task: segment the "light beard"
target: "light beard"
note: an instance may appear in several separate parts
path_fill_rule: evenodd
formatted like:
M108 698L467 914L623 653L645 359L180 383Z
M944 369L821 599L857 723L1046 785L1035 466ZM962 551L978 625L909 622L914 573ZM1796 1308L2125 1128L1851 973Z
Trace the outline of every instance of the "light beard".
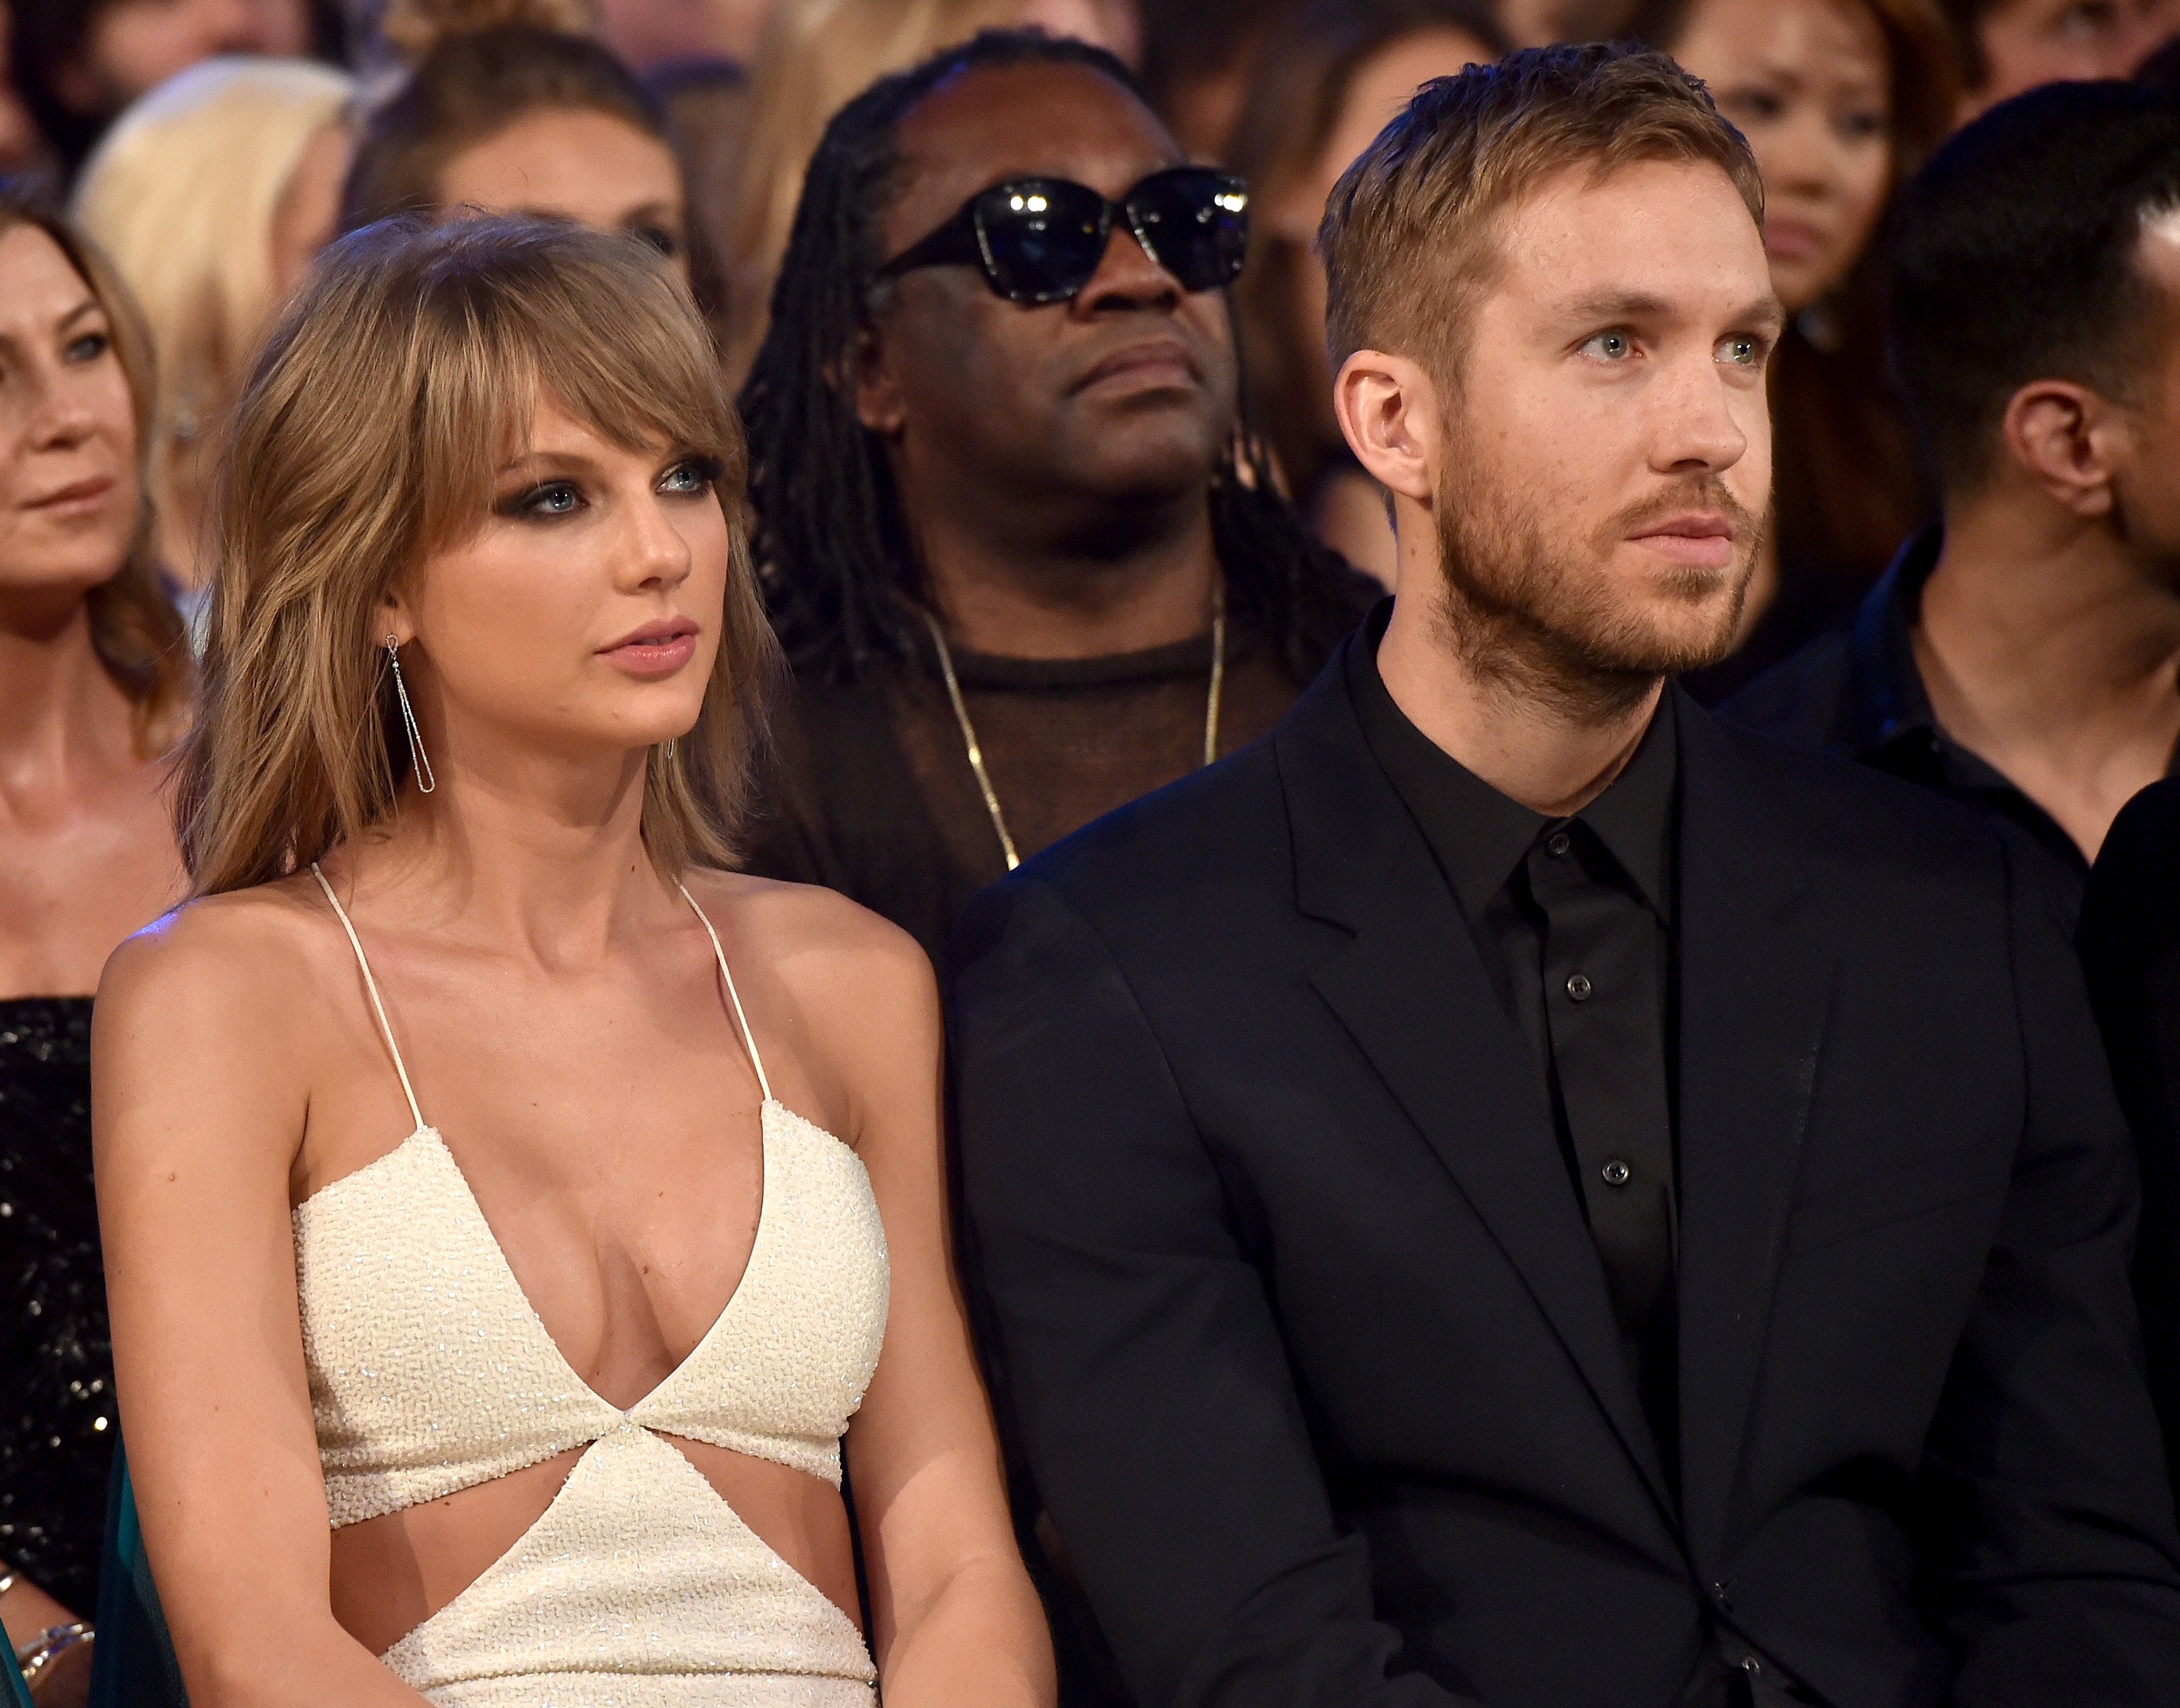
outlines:
M1687 480L1612 517L1588 539L1552 535L1538 498L1510 495L1486 478L1462 481L1453 471L1478 466L1457 450L1440 481L1434 506L1442 587L1438 626L1471 677L1486 691L1534 706L1572 727L1592 727L1625 717L1653 693L1664 677L1718 662L1732 651L1767 520L1740 504L1715 476ZM1660 623L1605 570L1611 552L1643 524L1699 508L1721 511L1733 525L1734 559L1725 570L1665 565L1652 574L1653 587L1691 607L1718 600L1717 620L1694 632Z

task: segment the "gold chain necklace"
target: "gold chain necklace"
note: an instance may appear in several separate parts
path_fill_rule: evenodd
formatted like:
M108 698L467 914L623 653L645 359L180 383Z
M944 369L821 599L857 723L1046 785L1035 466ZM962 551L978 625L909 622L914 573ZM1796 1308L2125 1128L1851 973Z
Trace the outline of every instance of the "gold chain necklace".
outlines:
M962 695L950 649L938 619L930 611L917 607L932 635L947 691L964 743L967 757L1010 872L1021 863ZM1223 579L1214 576L1212 622L1213 654L1204 727L1203 765L1215 762L1226 651L1226 615Z

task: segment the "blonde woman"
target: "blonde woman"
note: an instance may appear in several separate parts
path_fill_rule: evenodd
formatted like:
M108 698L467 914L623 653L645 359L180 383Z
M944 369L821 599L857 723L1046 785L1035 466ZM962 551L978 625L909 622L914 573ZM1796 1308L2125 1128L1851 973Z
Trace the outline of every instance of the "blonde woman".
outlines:
M111 255L144 306L160 358L152 471L162 564L185 590L201 589L200 544L213 423L232 401L263 330L331 234L350 146L346 116L354 86L348 74L313 61L230 57L206 62L165 82L125 112L93 155L76 187L73 207L79 222Z
M204 713L182 772L184 849L197 898L116 954L102 989L96 1042L96 1140L122 1409L149 1554L195 1708L531 1708L550 1702L664 1708L1022 1708L1051 1701L1049 1645L1009 1528L992 1431L948 1264L939 1129L939 1035L931 972L906 937L830 893L754 881L727 870L772 654L740 523L742 450L699 320L659 259L630 239L539 221L483 220L363 231L332 249L239 400L223 498ZM841 1477L845 1445L869 1595L866 1633Z
M1132 66L1141 56L1142 24L1136 0L774 0L751 71L751 106L743 164L726 225L726 365L735 384L746 372L768 325L770 294L786 244L807 164L829 120L848 101L879 77L906 69L988 28L1037 27L1105 47Z

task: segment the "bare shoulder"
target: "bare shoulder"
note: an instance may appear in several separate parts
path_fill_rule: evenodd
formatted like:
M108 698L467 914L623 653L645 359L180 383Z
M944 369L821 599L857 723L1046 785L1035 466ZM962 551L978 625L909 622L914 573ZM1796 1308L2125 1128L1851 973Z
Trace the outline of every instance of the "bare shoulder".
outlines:
M100 983L95 1022L102 1034L152 1018L160 1033L185 1048L202 1041L204 1033L245 1022L260 1043L289 1030L298 1011L317 999L326 954L322 902L290 880L185 903L129 937L108 958Z
M928 958L908 932L831 889L730 873L706 872L690 876L689 887L712 918L730 925L735 939L772 970L798 1001L845 1002L865 1005L899 1003L936 1015L937 985Z
M830 890L733 874L707 873L688 879L692 893L731 940L729 949L777 993L776 1002L792 1020L791 1035L814 1098L827 1112L828 1124L862 1151L864 1140L893 1124L877 1117L935 1100L941 1040L940 999L930 962L913 937L884 919Z

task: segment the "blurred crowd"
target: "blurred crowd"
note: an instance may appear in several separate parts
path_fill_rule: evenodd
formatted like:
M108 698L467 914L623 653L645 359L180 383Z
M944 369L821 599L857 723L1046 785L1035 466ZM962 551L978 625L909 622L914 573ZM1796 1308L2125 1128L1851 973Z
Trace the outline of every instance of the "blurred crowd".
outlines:
M806 162L829 118L869 82L988 27L1032 26L1105 47L1137 71L1154 107L1192 157L1227 165L1252 186L1253 240L1236 295L1247 390L1283 486L1321 538L1377 579L1391 581L1393 548L1382 498L1351 458L1333 421L1322 336L1324 281L1311 244L1325 198L1342 168L1420 83L1522 45L1612 37L1656 45L1700 76L1757 151L1768 182L1767 246L1793 327L1775 367L1778 516L1735 657L1697 687L1717 700L1845 613L1932 503L1885 363L1876 278L1891 192L1949 131L1996 102L2048 80L2159 74L2158 53L2180 22L2175 0L0 0L6 24L0 95L0 173L31 175L57 190L143 304L159 356L150 456L160 563L190 606L196 593L206 423L232 398L258 334L331 235L399 210L523 209L640 233L685 266L738 383L761 344Z

